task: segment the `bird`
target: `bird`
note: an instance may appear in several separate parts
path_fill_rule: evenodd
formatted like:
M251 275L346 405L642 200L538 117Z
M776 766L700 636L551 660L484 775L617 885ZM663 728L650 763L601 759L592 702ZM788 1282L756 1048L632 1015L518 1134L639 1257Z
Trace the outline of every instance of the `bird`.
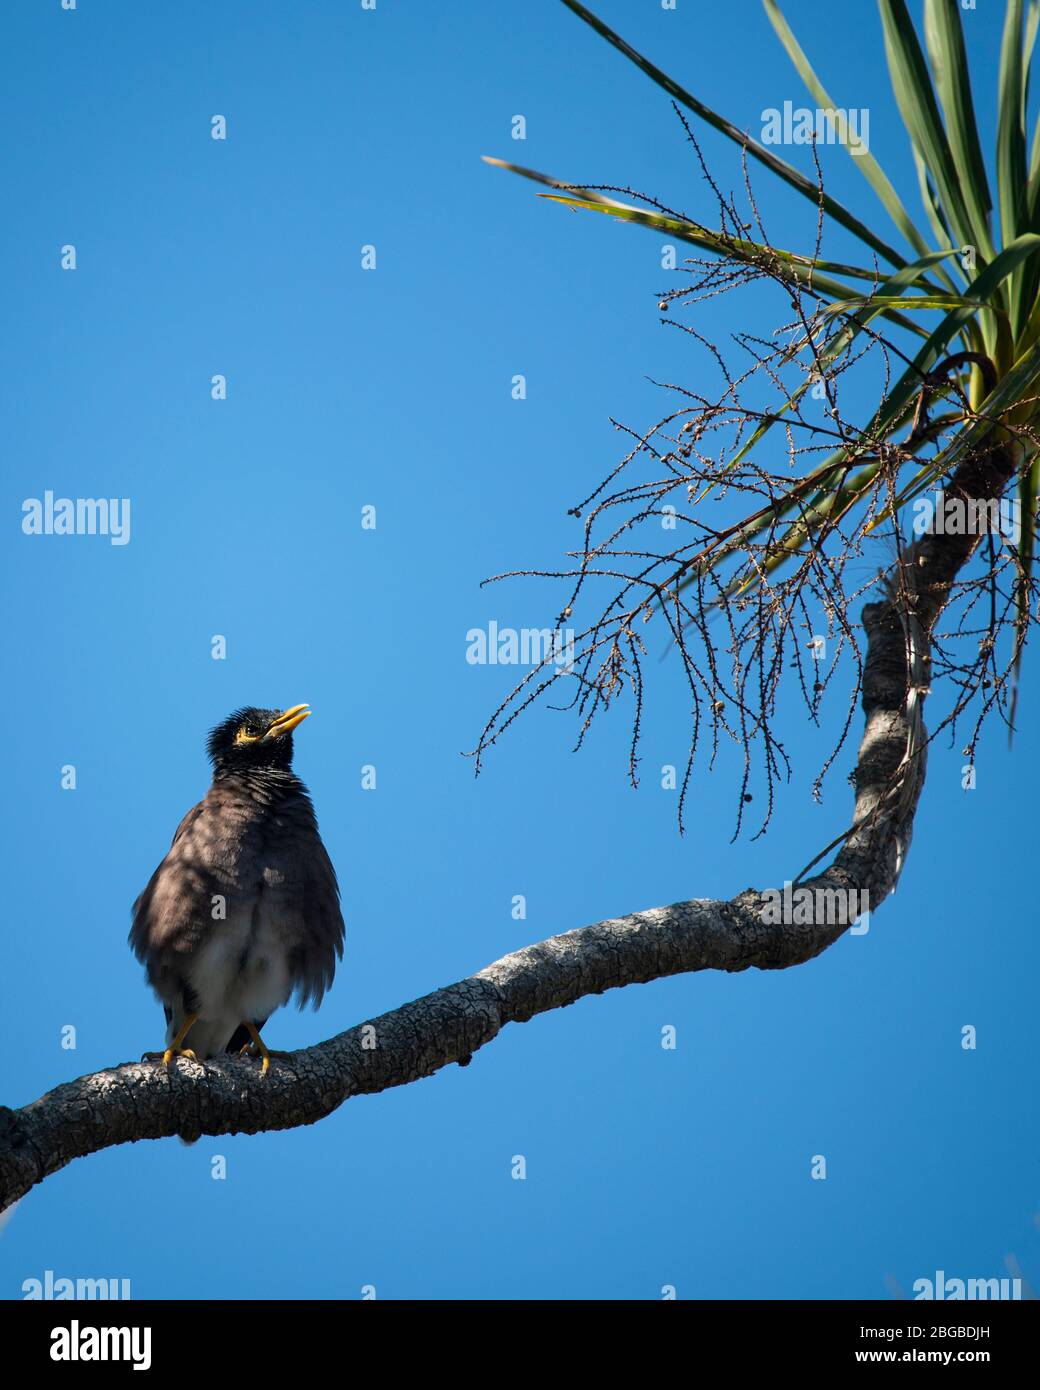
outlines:
M197 1062L240 1050L262 1059L261 1078L267 1075L272 1054L260 1034L270 1015L296 995L299 1007L318 1006L334 978L337 960L342 958L344 935L337 876L322 840L308 789L292 770L293 732L312 712L305 703L282 710L242 707L210 731L207 749L213 772L211 789L181 820L168 852L133 905L129 943L163 1007L167 1025L164 1050L144 1056L170 1067L177 1056Z

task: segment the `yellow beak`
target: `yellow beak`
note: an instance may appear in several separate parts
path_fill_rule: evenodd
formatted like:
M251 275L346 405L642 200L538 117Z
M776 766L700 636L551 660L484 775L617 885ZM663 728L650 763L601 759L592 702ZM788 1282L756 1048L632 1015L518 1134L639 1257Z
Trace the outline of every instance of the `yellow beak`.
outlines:
M272 739L290 733L312 713L306 704L299 704L288 708L278 715L264 735L264 739Z

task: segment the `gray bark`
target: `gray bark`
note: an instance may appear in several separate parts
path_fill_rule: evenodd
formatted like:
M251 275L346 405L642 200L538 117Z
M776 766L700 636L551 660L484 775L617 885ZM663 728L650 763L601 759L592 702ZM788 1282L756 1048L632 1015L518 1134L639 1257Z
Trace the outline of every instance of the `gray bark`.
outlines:
M511 953L469 977L286 1058L275 1058L263 1082L256 1062L230 1057L201 1065L179 1058L169 1072L156 1063L128 1063L71 1081L18 1111L0 1107L0 1210L79 1156L122 1143L178 1135L186 1138L293 1128L322 1119L349 1098L416 1081L451 1063L465 1064L505 1026L606 990L696 970L784 969L816 957L847 930L847 923L819 919L797 924L764 921L765 894L750 888L729 901L691 900L585 926ZM926 535L911 547L889 582L889 598L863 610L867 644L863 692L865 727L858 754L854 820L831 865L799 886L868 894L874 910L893 890L906 855L925 772L925 735L921 712L927 689L928 639L955 578L979 541L977 537ZM951 489L982 500L1001 495L1013 473L1012 451L997 448L960 466Z

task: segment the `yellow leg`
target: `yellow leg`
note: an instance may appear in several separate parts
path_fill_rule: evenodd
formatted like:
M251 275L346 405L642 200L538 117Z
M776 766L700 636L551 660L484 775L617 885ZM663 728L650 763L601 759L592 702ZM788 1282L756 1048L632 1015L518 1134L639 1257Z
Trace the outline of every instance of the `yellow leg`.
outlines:
M262 1057L261 1076L266 1075L270 1062L270 1053L259 1032L252 1022L246 1022L245 1026L251 1037L254 1050L253 1056L258 1055Z
M192 1061L198 1061L196 1054L191 1049L185 1048L182 1045L189 1031L197 1020L198 1015L193 1013L187 1016L181 1028L169 1046L161 1053L144 1053L142 1060L160 1060L164 1066L169 1067L173 1060L174 1056L183 1056Z
M271 1057L286 1057L291 1054L283 1051L269 1050L252 1022L245 1021L242 1026L246 1028L252 1039L252 1043L245 1046L240 1050L240 1055L247 1053L255 1058L259 1056L262 1060L261 1075L265 1076L268 1071Z

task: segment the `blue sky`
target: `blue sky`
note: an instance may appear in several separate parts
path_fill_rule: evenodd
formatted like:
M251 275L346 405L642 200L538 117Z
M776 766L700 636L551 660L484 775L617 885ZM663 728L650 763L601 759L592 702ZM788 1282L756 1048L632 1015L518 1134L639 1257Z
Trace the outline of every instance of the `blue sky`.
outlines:
M850 747L817 807L808 793L835 718L814 730L792 705L782 734L797 767L768 836L731 844L735 759L696 776L683 838L655 769L682 758L687 736L671 663L648 710L642 787L627 786L628 712L616 711L575 756L573 716L536 710L510 731L477 781L465 752L511 683L510 670L466 664L466 630L488 623L543 626L560 610L559 591L536 583L478 587L502 569L558 566L578 524L566 515L620 457L609 415L643 427L663 412L649 378L696 381L705 368L688 341L659 327L660 239L542 203L529 185L480 164L489 153L575 180L637 185L710 220L714 208L664 95L552 0L517 6L334 1L153 5L16 0L3 16L8 194L2 245L6 649L7 909L0 953L0 1102L20 1106L64 1080L136 1057L162 1041L162 1015L126 945L130 906L208 780L205 732L239 704L314 706L295 755L343 887L347 955L320 1015L282 1011L264 1034L282 1049L319 1041L551 934L645 906L783 883L848 822ZM1015 745L995 728L981 747L977 790L962 793L960 748L937 744L905 877L869 929L795 971L681 977L615 992L508 1029L467 1068L347 1105L320 1125L289 1133L126 1146L80 1160L29 1194L0 1233L0 1296L41 1275L130 1278L135 1297L393 1297L661 1297L883 1297L940 1268L964 1278L1003 1275L1009 1253L1040 1281L1035 930L1011 829L1030 823L1037 750L1030 684ZM600 14L741 128L803 92L758 6L601 2ZM838 101L870 108L870 144L917 211L914 174L889 93L874 7L841 7L821 26L819 6L800 0L784 9ZM56 495L131 498L131 541L21 534L22 500ZM999 22L981 11L964 15L984 134L991 144ZM775 326L771 304L751 298L709 303L693 321L708 337ZM775 242L806 245L814 228L810 206L757 181ZM824 158L829 190L884 223L843 151ZM732 147L706 131L704 152L729 188L741 182ZM827 1181L810 1180L814 1154L827 1156ZM212 115L227 117L227 140L210 139ZM210 399L214 374L227 377L227 400ZM513 374L527 377L527 399L511 399Z

